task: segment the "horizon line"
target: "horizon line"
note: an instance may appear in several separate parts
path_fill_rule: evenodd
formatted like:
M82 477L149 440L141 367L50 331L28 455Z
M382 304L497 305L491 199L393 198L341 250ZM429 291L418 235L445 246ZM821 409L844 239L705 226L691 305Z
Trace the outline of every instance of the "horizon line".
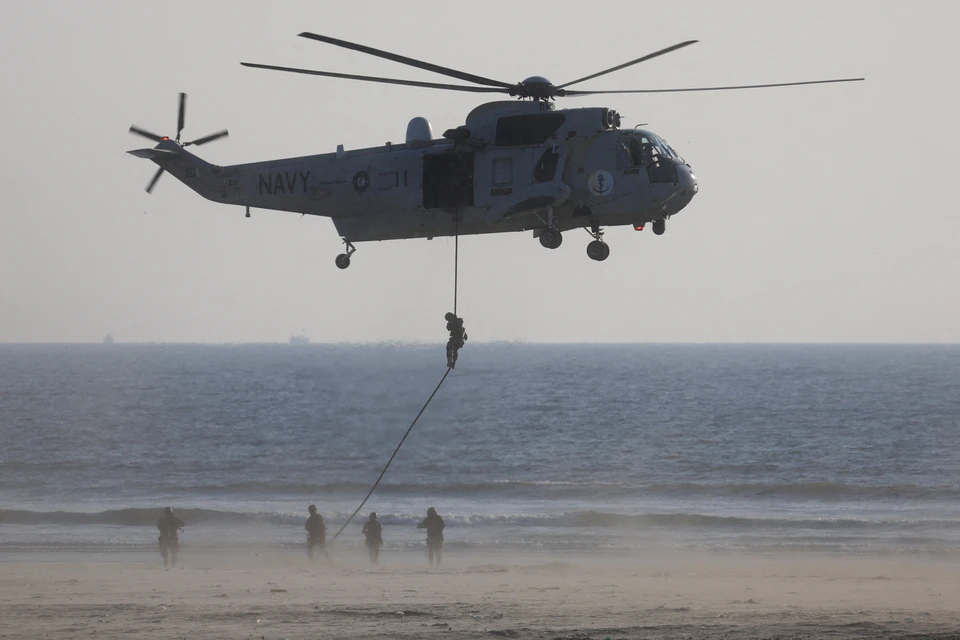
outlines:
M471 341L471 345L588 346L959 346L960 342L921 342L835 341L675 341L653 342L580 342L532 341L524 339L503 340ZM0 341L0 346L87 346L92 345L107 346L163 346L167 345L190 346L273 346L282 345L294 347L329 346L443 346L445 342L433 342L413 340L397 340L318 342L292 343L288 341L175 341L149 340L147 341L115 341L108 343L101 341Z

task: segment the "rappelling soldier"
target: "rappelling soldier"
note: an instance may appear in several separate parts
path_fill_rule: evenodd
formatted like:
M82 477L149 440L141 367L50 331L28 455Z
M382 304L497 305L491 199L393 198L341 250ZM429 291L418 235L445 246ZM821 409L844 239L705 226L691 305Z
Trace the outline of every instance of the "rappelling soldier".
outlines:
M451 334L446 347L447 357L447 363L449 368L455 368L455 364L457 359L459 349L463 347L468 337L464 328L463 319L457 316L453 312L449 312L444 315L447 322L446 329Z
M308 508L310 514L304 526L307 533L307 551L309 560L314 560L314 547L318 547L321 553L329 560L329 555L325 546L326 527L323 518L317 511L316 506L311 504Z
M365 537L365 545L368 551L371 564L377 564L379 555L380 549L383 544L382 537L382 527L380 522L378 521L376 512L372 512L363 526L362 533Z
M175 567L179 548L178 531L182 531L184 522L175 516L171 507L167 506L164 510L163 514L158 520L156 525L160 533L158 539L160 552L163 559L164 569Z

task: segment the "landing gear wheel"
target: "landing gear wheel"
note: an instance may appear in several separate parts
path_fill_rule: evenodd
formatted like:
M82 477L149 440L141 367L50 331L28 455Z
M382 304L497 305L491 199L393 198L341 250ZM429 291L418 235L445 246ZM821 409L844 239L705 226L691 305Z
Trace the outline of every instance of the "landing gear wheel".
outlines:
M665 219L654 220L652 227L653 233L656 235L663 235L665 232Z
M562 243L563 239L561 232L558 230L548 228L543 231L539 237L540 242L543 247L549 249L558 249Z
M594 240L587 245L587 254L590 259L597 261L604 261L609 257L610 249L607 244L599 240Z
M343 237L343 241L347 249L346 253L340 254L336 257L336 266L341 270L349 267L352 254L356 252L356 248L350 241Z

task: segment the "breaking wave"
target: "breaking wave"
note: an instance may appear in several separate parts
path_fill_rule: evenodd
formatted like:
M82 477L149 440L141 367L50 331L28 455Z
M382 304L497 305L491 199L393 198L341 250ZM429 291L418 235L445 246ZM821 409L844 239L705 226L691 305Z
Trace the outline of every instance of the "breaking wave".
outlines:
M881 529L890 531L934 528L960 530L960 521L933 519L907 520L874 520L831 518L810 519L762 518L719 516L693 513L664 513L624 514L594 511L576 511L567 513L525 514L443 514L448 527L475 527L620 528L669 530L712 529L729 531L782 530L846 530ZM0 508L0 525L116 526L154 527L160 513L156 508L127 508L88 513L59 511L43 512ZM190 526L211 525L215 526L302 525L305 516L300 513L264 512L241 512L183 508L175 512ZM378 514L383 525L415 525L423 514L388 513ZM323 513L329 525L344 523L348 513Z

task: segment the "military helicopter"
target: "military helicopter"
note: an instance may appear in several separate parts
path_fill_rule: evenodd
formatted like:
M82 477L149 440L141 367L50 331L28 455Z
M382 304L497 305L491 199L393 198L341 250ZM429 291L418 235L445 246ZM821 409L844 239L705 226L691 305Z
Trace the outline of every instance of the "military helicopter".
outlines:
M586 246L589 258L603 262L611 251L603 239L603 226L631 225L640 231L649 223L657 236L665 232L666 220L687 206L699 189L692 167L664 139L644 128L621 128L622 115L607 107L555 109L555 98L608 94L632 94L750 89L862 81L855 78L765 84L667 89L613 90L575 90L568 87L644 62L699 42L692 39L557 86L539 75L511 84L307 31L298 36L375 56L470 83L448 84L359 75L241 62L246 67L326 77L464 92L505 94L517 99L485 103L472 110L463 123L435 139L429 121L419 116L409 121L404 143L346 151L341 144L333 153L225 166L212 165L186 150L229 135L225 130L187 142L179 141L184 128L186 96L180 93L177 133L173 139L132 126L129 131L159 143L154 148L133 150L130 154L151 160L160 166L145 189L149 194L165 170L209 201L244 206L249 218L251 207L330 217L347 249L335 258L337 268L348 268L357 242L530 231L543 247L554 250L562 244L564 231L585 227L594 239Z

